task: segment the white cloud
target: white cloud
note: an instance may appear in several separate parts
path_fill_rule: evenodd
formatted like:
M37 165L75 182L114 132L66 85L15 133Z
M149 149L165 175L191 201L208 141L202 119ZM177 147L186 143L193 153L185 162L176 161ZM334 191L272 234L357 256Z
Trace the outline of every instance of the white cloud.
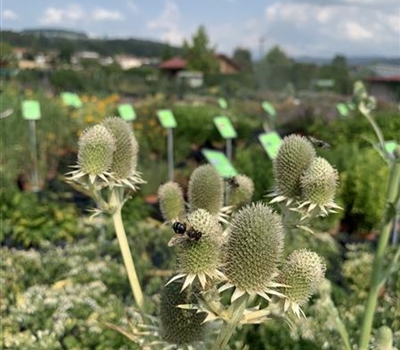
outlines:
M116 21L123 20L124 18L122 14L118 11L113 10L109 10L102 8L96 8L92 13L92 18L97 21L108 21L108 20L112 21Z
M350 21L344 24L344 26L345 32L347 37L351 40L358 41L363 40L370 39L374 38L372 32L363 27L359 24L356 22Z
M39 19L40 23L48 25L52 25L66 23L75 23L84 18L85 18L85 13L79 5L72 4L65 8L60 8L50 7L45 10L43 17Z
M2 10L1 14L1 18L3 19L10 20L15 20L19 17L18 16L14 11L6 9L7 10Z
M127 1L126 4L130 11L135 14L139 14L140 12L140 10L138 6L132 1Z
M377 53L387 55L400 55L399 44L400 24L399 17L394 15L400 9L393 6L394 0L328 0L323 3L321 0L300 0L296 2L291 1L275 2L265 8L266 32L269 39L287 49L289 54L304 55L314 54L327 55L332 55L338 52L346 52L350 54L367 54L374 50Z
M163 10L161 14L156 18L150 21L146 25L148 29L155 31L159 31L159 38L162 40L174 45L181 45L183 41L184 37L182 32L179 27L179 22L181 18L181 14L178 6L175 2L171 1L167 1Z

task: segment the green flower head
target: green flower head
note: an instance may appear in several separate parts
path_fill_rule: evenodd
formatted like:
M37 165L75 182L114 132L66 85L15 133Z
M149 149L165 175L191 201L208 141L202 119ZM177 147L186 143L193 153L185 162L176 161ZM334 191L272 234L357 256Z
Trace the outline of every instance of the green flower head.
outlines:
M183 191L179 184L175 182L169 181L159 187L158 192L158 196L160 205L160 209L164 219L168 221L177 220L185 211L185 204L184 200Z
M210 214L218 214L223 205L223 193L224 195L223 179L212 165L208 164L200 166L194 170L190 178L188 190L188 198L191 212L199 208L207 210Z
M279 149L278 154L273 163L273 169L274 177L277 189L276 191L278 195L288 198L294 198L300 196L300 179L303 174L310 165L316 155L315 149L310 141L305 137L298 135L291 135L284 138L282 144Z
M251 293L256 293L265 297L265 293L269 293L269 289L278 271L278 266L281 260L283 248L284 232L281 217L265 204L259 203L253 204L244 207L236 213L232 219L226 244L224 246L224 272L230 284L236 286L239 290Z
M86 129L80 138L78 144L78 164L81 172L94 176L103 174L110 171L113 159L113 153L116 149L115 140L112 134L102 125L96 125Z
M162 293L161 300L161 308L160 312L161 326L161 335L164 340L173 344L189 344L203 339L205 332L205 325L203 322L206 316L204 313L197 313L196 310L189 310L178 307L178 305L193 304L197 302L196 294L193 288L188 288L182 291L182 281L178 280L165 286Z

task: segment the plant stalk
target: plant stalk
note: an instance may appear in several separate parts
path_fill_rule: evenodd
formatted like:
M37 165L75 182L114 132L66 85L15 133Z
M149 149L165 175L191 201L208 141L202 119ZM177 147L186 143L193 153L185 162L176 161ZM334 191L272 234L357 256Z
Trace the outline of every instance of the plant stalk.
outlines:
M232 310L232 316L229 320L225 320L220 332L211 350L225 350L230 338L234 332L236 327L240 324L240 321L247 304L249 297L247 294L245 294L234 302L231 306Z
M400 187L400 162L392 161L391 166L387 194L387 205L385 210L377 249L373 265L373 268L371 276L371 286L366 305L361 331L359 343L359 350L367 350L370 339L373 320L376 308L380 287L382 286L381 281L385 252L388 244L392 222L393 211L392 208L396 206L396 197Z
M121 199L119 188L114 188L111 192L110 200L110 204L114 209L112 216L114 226L119 244L125 266L130 284L133 295L140 310L143 310L143 306L144 302L143 295L134 264L123 224L121 212L122 208Z

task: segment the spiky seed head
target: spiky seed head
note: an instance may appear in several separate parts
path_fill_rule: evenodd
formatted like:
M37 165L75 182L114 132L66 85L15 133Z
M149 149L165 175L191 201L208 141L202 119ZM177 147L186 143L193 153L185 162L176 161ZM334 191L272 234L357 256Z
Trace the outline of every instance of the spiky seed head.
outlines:
M284 241L284 228L282 222L281 217L265 204L261 203L252 204L244 207L235 214L230 225L230 233L224 248L224 255L223 259L225 266L225 274L229 282L242 290L252 292L261 292L267 288L269 284L276 274L278 266L281 260Z
M211 236L219 237L222 233L222 227L218 221L218 216L210 214L207 210L203 209L197 209L187 215L187 220L190 226L197 231L201 231L204 235Z
M113 159L113 153L116 149L115 140L112 134L108 130L108 129L101 125L95 125L85 130L80 138L78 142L78 164L81 170L82 171L90 175L100 175L110 170Z
M338 175L337 170L333 168L331 164L325 159L317 156L312 162L309 168L306 170L301 178L301 190L303 199L312 203L324 206L333 202L338 183Z
M206 210L212 214L217 214L223 206L223 179L212 165L208 164L200 166L193 171L190 178L188 188L188 198L191 211L201 208Z
M393 343L393 333L391 329L387 326L381 326L378 330L377 334L376 335L376 343L374 348L378 350L394 350Z
M310 141L305 137L298 135L289 135L283 139L283 142L279 149L277 156L274 160L273 165L273 172L278 194L289 198L293 198L300 195L300 179L304 172L310 165L316 155L315 149Z
M138 144L127 122L118 117L108 117L103 121L102 125L108 129L114 137L116 141L116 148L113 156L113 160L111 170L117 179L126 179L133 175L135 171L137 162Z
M168 221L173 220L181 216L185 211L185 205L184 200L183 191L181 187L178 183L171 181L159 186L158 192L158 196L160 207L161 212L163 216L164 220Z
M278 280L281 283L291 287L284 288L282 292L291 302L301 306L307 303L309 299L323 281L326 269L326 266L323 259L317 254L306 249L300 249L292 252L287 258L281 270Z
M205 332L205 324L202 323L206 316L204 313L196 313L196 310L191 310L179 308L176 306L184 304L193 304L197 303L195 291L190 287L182 291L183 280L177 280L165 286L162 292L161 299L160 315L161 325L161 336L166 341L175 344L188 344L196 341L200 341L203 339Z
M191 274L195 275L204 273L210 276L212 276L220 263L220 250L222 231L222 227L218 222L217 217L212 215L203 209L199 209L187 215L187 230L195 230L201 232L202 236L198 241L194 240L185 240L182 244L178 259L180 272L187 274Z
M229 205L233 206L237 209L244 205L248 204L251 200L254 190L254 184L251 178L245 175L237 175L235 178L237 182L237 186L232 188L229 193Z

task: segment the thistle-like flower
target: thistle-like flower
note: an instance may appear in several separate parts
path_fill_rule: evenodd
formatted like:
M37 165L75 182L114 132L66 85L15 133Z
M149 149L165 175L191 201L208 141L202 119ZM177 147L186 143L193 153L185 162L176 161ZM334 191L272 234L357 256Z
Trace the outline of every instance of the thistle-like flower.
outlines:
M278 154L273 163L273 170L276 187L275 191L272 195L276 196L273 202L280 202L285 201L289 204L301 195L300 186L301 177L306 170L311 164L316 154L315 150L311 142L305 137L298 135L289 135L283 139L283 142L279 149Z
M223 180L215 168L212 165L208 164L200 166L193 171L190 178L188 188L188 196L190 211L194 211L197 209L204 209L213 214L219 214L223 205L223 197L224 193Z
M292 252L287 258L277 280L288 287L282 288L282 292L286 298L279 301L280 302L284 312L291 310L298 318L301 315L305 316L300 307L307 303L311 296L317 289L324 279L326 268L324 261L318 254L305 249L301 249Z
M165 286L162 293L161 299L160 322L161 320L160 331L161 337L166 341L175 344L187 344L202 340L204 336L206 326L203 322L206 316L204 313L198 313L196 309L187 310L189 309L180 308L179 305L195 304L197 301L195 288L188 288L182 291L182 281L178 280Z
M278 273L278 266L280 263L283 249L284 233L281 217L265 204L259 203L254 203L241 209L233 216L229 230L229 234L226 242L223 247L224 254L223 255L224 273L228 281L226 285L220 288L221 291L231 287L237 287L232 296L232 302L246 293L251 294L257 294L270 301L268 294L284 296L274 289L280 284L273 282Z
M169 221L177 221L185 212L185 204L184 200L183 191L179 184L173 181L169 181L159 187L158 192L158 196L160 205L160 209L163 216L164 220Z
M254 184L251 178L245 175L237 175L231 180L232 184L228 181L229 187L229 205L237 209L249 203L250 203L254 190Z
M222 241L222 228L215 215L212 215L203 209L199 209L189 214L186 219L182 224L185 232L177 232L171 240L169 245L177 245L181 248L179 252L178 261L178 271L180 272L167 283L170 283L179 278L186 277L182 288L184 289L198 279L203 289L205 289L208 279L224 279L223 275L218 269L220 262L220 248Z
M316 157L300 179L302 199L302 203L300 204L299 209L304 208L308 214L315 209L324 216L328 215L329 212L335 212L334 209L340 209L340 207L334 203L334 198L338 183L338 174L328 161L320 157Z
M114 137L116 148L113 155L113 159L111 167L111 171L115 185L121 186L126 185L135 190L138 183L144 183L140 176L136 171L138 147L137 141L129 127L129 125L123 119L116 117L109 117L104 120L102 124L105 128L107 128Z
M76 166L77 170L71 172L69 179L71 181L76 181L80 183L84 183L87 177L91 183L93 183L97 180L107 183L110 176L111 167L113 160L113 154L116 148L115 139L108 129L101 125L96 125L85 129L78 143L78 165Z

